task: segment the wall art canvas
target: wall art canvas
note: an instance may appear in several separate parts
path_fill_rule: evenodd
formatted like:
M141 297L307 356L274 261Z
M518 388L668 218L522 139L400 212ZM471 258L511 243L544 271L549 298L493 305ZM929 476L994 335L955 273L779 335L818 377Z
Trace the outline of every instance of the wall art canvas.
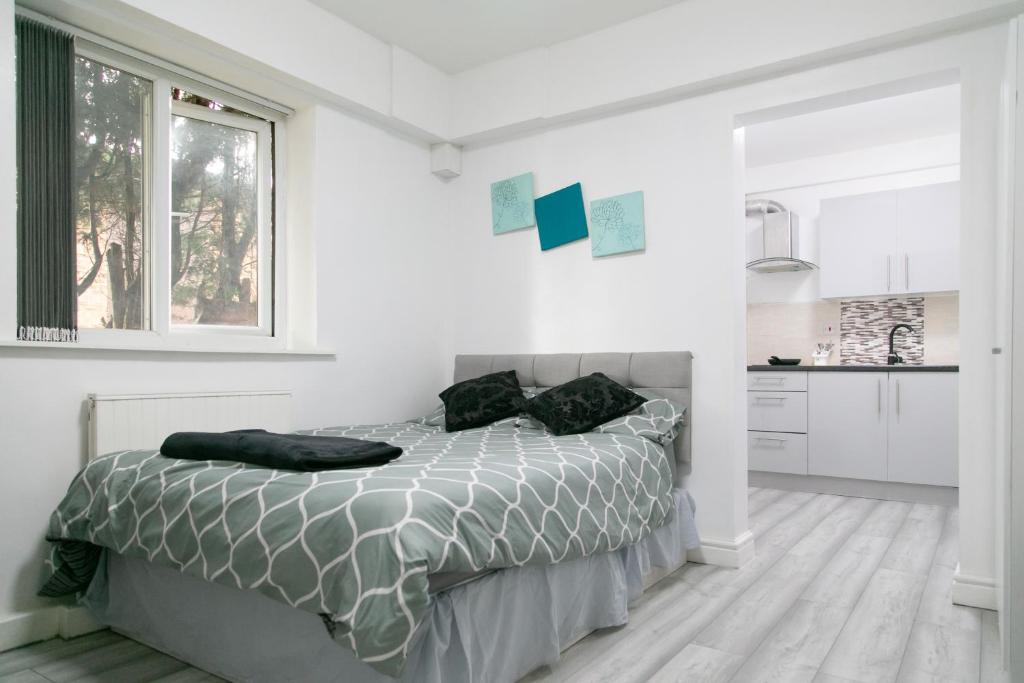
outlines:
M538 198L535 203L535 210L540 241L542 250L548 250L570 242L586 238L588 234L587 221L580 182Z
M492 183L491 188L492 226L495 235L531 227L535 225L533 186L533 173L527 173Z
M645 250L645 239L643 201L643 193L638 191L592 201L590 207L591 241L592 255L596 257Z

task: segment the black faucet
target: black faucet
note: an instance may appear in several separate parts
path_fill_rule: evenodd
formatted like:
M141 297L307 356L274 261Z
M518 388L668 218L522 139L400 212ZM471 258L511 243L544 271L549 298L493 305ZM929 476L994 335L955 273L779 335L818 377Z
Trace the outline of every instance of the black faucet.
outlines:
M894 336L897 331L902 328L912 333L914 332L913 328L907 324L901 324L903 323L895 325L890 331L889 336L889 350L887 358L887 364L890 365L900 364L904 363L903 358L896 353L894 349Z

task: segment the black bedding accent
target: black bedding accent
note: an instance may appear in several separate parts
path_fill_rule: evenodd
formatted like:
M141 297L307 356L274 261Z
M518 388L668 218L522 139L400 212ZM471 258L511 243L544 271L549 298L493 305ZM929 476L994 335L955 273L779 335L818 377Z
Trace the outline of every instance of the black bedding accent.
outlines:
M345 437L280 434L259 430L239 430L225 433L179 432L167 437L160 449L161 454L167 457L192 460L223 460L240 462L272 468L310 472L323 470L371 467L385 464L399 457L403 449L383 442L375 442Z

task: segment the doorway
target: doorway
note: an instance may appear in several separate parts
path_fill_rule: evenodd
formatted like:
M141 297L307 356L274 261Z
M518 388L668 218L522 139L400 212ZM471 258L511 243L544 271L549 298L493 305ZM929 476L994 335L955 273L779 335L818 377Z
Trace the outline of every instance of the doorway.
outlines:
M946 73L874 92L862 90L815 103L799 103L743 126L747 268L748 463L751 486L764 485L826 493L850 493L877 498L955 505L957 500L959 322L961 91L955 73Z

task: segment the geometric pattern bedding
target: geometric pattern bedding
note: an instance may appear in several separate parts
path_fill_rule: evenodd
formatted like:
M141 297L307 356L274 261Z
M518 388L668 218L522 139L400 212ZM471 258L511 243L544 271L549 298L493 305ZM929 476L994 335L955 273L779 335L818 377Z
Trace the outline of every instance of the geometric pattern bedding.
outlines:
M558 437L541 430L519 427L512 418L481 428L449 433L438 427L411 423L317 429L301 433L352 437L392 443L405 449L400 459L380 467L307 473L280 471L236 463L174 460L153 451L120 452L96 459L84 468L51 518L47 538L74 547L86 542L231 587L256 591L297 608L322 615L337 640L379 671L395 676L402 671L413 637L429 606L428 573L476 571L529 564L547 564L613 550L638 542L667 521L673 507L671 474L664 447L649 439L630 435L589 433Z

